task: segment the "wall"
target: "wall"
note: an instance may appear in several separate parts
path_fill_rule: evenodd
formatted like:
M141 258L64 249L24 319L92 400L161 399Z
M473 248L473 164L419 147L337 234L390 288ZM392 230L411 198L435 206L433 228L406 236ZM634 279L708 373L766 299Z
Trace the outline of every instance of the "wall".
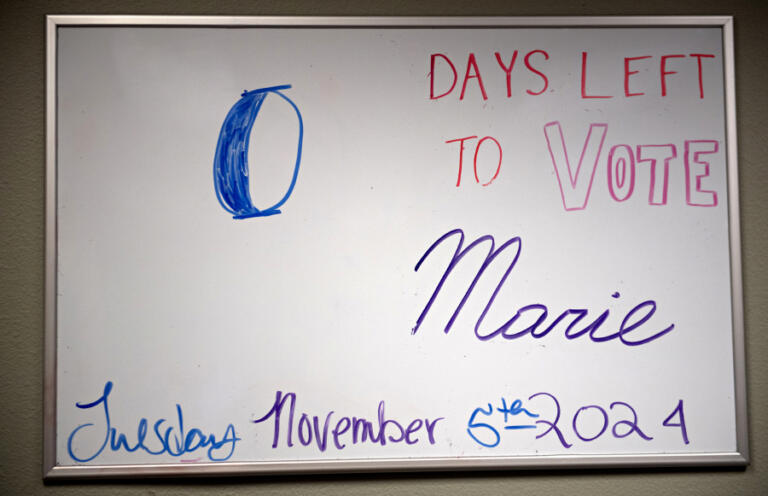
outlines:
M0 295L0 494L116 494L120 495L227 494L417 494L492 494L496 493L596 495L607 494L765 494L768 490L768 352L768 333L763 332L763 324L768 318L768 267L762 256L768 245L768 217L763 215L763 202L768 201L768 170L762 158L768 153L768 141L763 136L767 125L768 98L764 93L768 62L763 53L768 44L768 1L691 0L674 2L625 0L578 2L551 0L476 0L472 2L423 0L412 2L389 0L366 2L294 0L290 1L218 1L206 0L123 2L119 0L50 2L5 0L0 7L0 59L4 63L0 101ZM735 15L741 218L746 329L749 423L752 463L746 470L681 469L669 470L496 472L447 474L334 475L295 477L104 482L42 484L42 396L44 239L45 79L45 14L333 15Z

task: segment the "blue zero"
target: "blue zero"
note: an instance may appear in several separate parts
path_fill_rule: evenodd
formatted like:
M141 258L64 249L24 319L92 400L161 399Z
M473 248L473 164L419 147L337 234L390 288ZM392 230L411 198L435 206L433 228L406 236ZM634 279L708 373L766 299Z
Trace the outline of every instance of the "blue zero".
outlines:
M279 209L289 198L296 184L301 160L303 137L303 122L301 114L295 103L280 91L290 89L291 85L281 85L243 92L239 101L234 104L223 122L219 136L214 160L213 177L216 194L221 206L236 219L270 216L281 213ZM288 103L293 109L298 119L299 128L296 158L291 182L283 197L272 206L262 209L257 208L253 203L250 195L249 186L248 148L252 127L264 101L269 94L277 95Z

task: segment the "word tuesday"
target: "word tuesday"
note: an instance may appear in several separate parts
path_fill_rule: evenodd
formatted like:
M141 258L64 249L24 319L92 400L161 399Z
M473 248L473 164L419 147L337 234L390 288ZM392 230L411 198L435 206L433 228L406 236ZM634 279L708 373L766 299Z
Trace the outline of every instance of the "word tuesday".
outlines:
M342 416L331 420L335 412L331 411L327 413L321 423L321 417L315 415L311 417L306 413L301 414L297 423L295 421L296 394L291 392L285 393L277 391L274 403L267 414L252 422L258 424L272 419L274 427L272 448L278 448L281 431L281 419L286 420L283 416L284 409L288 403L287 425L283 431L285 435L285 444L289 447L294 446L294 428L300 443L305 446L315 443L318 449L323 452L327 449L329 437L329 429L334 446L340 451L350 443L355 444L367 442L384 446L387 442L394 443L403 442L408 445L417 444L423 437L422 430L426 433L429 443L435 445L434 430L437 422L444 419L438 416L435 420L415 418L405 426L396 420L386 418L384 401L379 402L377 419L372 421L359 417Z
M127 436L112 425L108 400L114 384L107 380L102 394L98 399L90 403L76 403L77 408L84 410L103 409L103 425L97 426L92 423L85 423L78 426L70 433L67 442L68 453L72 459L78 462L88 462L99 456L107 447L114 452L118 451L133 452L140 450L150 455L161 455L166 454L177 457L203 449L210 461L226 461L232 456L237 442L241 440L236 434L233 424L229 424L221 437L207 433L197 428L185 428L182 407L177 403L176 408L178 424L161 427L167 420L162 418L154 422L151 434L147 418L141 418L138 424L134 441L130 442ZM85 435L82 442L76 438L83 429L94 430L96 435L91 436ZM99 444L98 433L103 431L103 441ZM97 444L92 444L95 438Z

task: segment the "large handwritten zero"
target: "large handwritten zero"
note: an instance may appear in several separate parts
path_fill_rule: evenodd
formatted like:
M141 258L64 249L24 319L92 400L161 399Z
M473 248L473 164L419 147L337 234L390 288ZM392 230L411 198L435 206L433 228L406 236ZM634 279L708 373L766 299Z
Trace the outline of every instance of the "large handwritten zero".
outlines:
M269 216L281 213L279 209L288 199L293 191L298 175L302 152L303 132L303 122L301 114L295 103L280 91L292 87L289 85L281 85L243 92L239 101L235 103L224 120L220 131L214 161L213 179L218 200L222 207L236 219ZM299 129L296 158L293 173L289 187L281 199L272 206L262 209L257 208L252 201L249 189L248 147L252 127L264 101L269 94L277 95L288 103L293 109L298 119Z

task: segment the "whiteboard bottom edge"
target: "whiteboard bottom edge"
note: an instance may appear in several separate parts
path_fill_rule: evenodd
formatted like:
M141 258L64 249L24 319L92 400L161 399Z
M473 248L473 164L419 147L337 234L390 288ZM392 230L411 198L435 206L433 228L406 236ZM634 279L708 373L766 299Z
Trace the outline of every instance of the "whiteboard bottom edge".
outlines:
M749 457L737 452L718 453L603 455L542 455L538 456L466 458L450 457L404 459L309 460L295 461L255 462L230 462L175 465L169 464L54 466L44 474L44 480L54 480L84 478L157 477L214 476L283 475L321 473L361 473L463 470L532 470L610 468L614 469L680 467L746 467L749 463Z

